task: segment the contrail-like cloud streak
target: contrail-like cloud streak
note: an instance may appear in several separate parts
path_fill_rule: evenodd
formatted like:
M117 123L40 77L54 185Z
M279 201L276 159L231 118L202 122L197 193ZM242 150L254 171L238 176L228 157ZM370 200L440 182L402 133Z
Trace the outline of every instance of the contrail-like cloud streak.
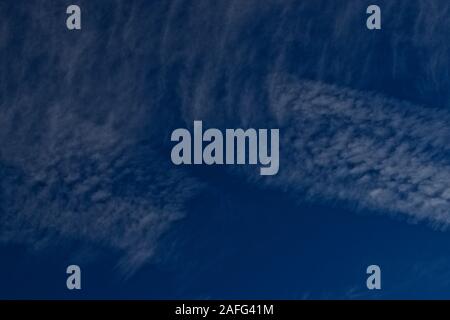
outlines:
M294 81L273 77L270 86L270 106L272 114L282 131L281 169L279 175L271 180L274 184L288 191L301 190L313 198L318 197L354 203L369 209L405 214L414 220L427 220L436 225L445 226L450 223L450 145L450 116L447 112L415 106L405 102L386 98L380 95L366 93L310 81Z

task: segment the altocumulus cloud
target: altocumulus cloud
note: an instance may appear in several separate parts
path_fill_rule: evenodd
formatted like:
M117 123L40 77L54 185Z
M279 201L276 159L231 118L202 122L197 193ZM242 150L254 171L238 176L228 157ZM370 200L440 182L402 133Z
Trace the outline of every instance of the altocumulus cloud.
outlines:
M74 239L114 249L123 254L119 266L124 273L131 273L140 267L153 256L158 238L171 224L184 216L185 201L191 198L199 185L179 171L171 171L163 152L154 145L164 138L155 130L145 126L148 119L152 119L153 101L146 99L144 92L150 88L143 86L146 70L142 68L148 56L143 53L151 50L143 48L132 31L137 29L135 7L113 2L105 3L94 11L111 19L107 26L101 26L102 19L83 19L85 30L77 34L68 33L64 26L65 6L52 3L30 2L15 6L12 2L2 4L2 24L1 77L0 142L0 239L5 242L23 243L33 248L41 248L64 239ZM152 41L146 41L145 46L153 46Z
M408 2L382 1L384 28L396 31L370 35L364 27L366 5L360 1L350 1L343 4L324 1L298 3L289 1L281 5L270 1L261 6L252 1L223 3L218 4L224 14L216 16L216 10L208 10L208 1L201 1L189 8L191 12L182 28L192 32L182 33L179 24L173 23L177 37L165 37L164 45L167 63L183 62L186 70L180 77L180 86L184 103L182 112L187 125L195 119L203 119L212 127L233 125L244 127L263 126L280 129L280 171L277 176L264 178L265 185L283 189L291 193L322 201L326 199L383 212L402 213L413 221L427 220L433 225L445 227L449 222L450 170L448 142L450 138L450 115L447 110L422 106L436 103L442 107L448 106L448 59L449 47L445 30L450 22L447 14L450 9L448 2L415 0ZM353 90L352 87L381 89L383 93ZM414 97L415 103L408 103L399 97ZM201 12L205 18L200 21L194 18ZM380 69L380 55L385 58ZM174 5L172 12L182 11ZM253 171L247 176L254 180ZM395 93L398 99L388 98ZM207 36L211 41L200 41Z
M360 92L353 90L311 81L300 81L274 76L270 86L270 94L272 114L283 131L281 169L278 177L273 178L271 183L287 190L302 190L313 198L317 197L356 203L363 207L385 212L402 213L414 220L427 220L435 225L446 227L450 222L450 167L448 142L450 138L450 116L447 111L432 110L412 105L409 103L387 98L377 94Z
M236 173L267 187L283 189L297 197L306 195L311 201L336 200L375 210L400 213L414 220L428 220L434 225L445 226L450 223L448 211L450 196L449 130L450 114L444 110L431 109L387 97L393 92L377 94L349 89L353 87L378 89L387 87L380 80L392 75L405 89L398 95L408 98L408 92L424 92L421 103L430 104L429 97L440 97L442 107L448 105L448 31L450 6L447 1L382 1L384 26L397 31L370 38L362 28L365 8L361 1L334 2L326 1L218 1L200 0L193 2L180 0L158 2L134 1L88 1L80 3L83 9L83 32L69 34L64 28L65 6L48 1L7 1L0 3L0 96L0 240L41 247L64 238L83 240L115 249L124 254L119 266L126 272L132 272L151 259L160 237L176 221L185 216L185 204L198 192L202 179L170 166L168 130L200 118L209 127L255 127L280 128L280 170L277 176L262 179L252 170ZM387 55L385 68L379 68L378 49L381 42ZM409 67L424 81L410 82ZM410 59L409 52L421 52L427 59ZM404 21L414 21L405 28Z
M359 210L363 209L406 216L410 222L427 221L434 227L445 228L450 224L450 145L450 114L445 110L437 110L386 97L380 94L355 90L275 73L267 78L266 86L268 101L265 111L266 122L272 127L280 128L280 171L276 176L260 178L247 168L230 168L230 173L246 177L250 183L271 188L284 190L303 201L327 201ZM247 123L249 114L243 111L241 122ZM246 96L258 95L261 91L247 92ZM210 123L219 121L211 116ZM242 98L243 103L254 99Z

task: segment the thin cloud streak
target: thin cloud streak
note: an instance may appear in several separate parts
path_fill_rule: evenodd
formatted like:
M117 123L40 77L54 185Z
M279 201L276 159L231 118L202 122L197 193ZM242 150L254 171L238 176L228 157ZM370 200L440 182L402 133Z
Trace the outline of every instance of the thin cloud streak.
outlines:
M447 226L450 222L450 145L450 114L444 111L415 106L409 103L387 98L377 94L367 93L311 81L297 81L284 77L274 76L270 81L270 104L271 112L282 132L281 172L268 183L289 191L301 190L311 197L356 203L358 206L379 211L405 214L413 221L426 220L436 226Z

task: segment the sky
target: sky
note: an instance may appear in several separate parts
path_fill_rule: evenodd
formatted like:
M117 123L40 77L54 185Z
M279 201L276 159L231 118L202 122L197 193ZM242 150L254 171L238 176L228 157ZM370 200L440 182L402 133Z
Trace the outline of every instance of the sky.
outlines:
M450 298L449 237L450 212L450 100L449 53L450 2L442 0L376 1L382 12L382 30L366 29L366 9L373 1L180 0L174 1L113 0L75 1L4 0L0 7L0 299L441 299ZM191 127L196 119L211 128L280 128L280 169L276 176L261 176L254 166L175 166L170 159L172 130ZM66 290L66 266L78 264L82 271L82 290ZM66 7L73 3L81 7L82 30L66 29ZM373 263L381 267L382 290L368 290L366 268Z

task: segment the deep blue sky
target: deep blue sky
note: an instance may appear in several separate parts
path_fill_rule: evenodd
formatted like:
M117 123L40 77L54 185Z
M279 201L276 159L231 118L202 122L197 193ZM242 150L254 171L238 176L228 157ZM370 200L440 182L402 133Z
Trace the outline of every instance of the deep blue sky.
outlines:
M68 31L65 27L65 9L72 1L10 1L0 3L0 298L227 299L269 299L450 298L449 231L445 231L450 221L445 210L449 150L438 145L447 138L450 115L449 41L450 3L438 0L376 1L382 9L382 31L367 31L365 8L374 1L105 1L77 1L82 10L82 31ZM397 144L385 154L386 164L404 159L419 159L415 167L394 166L388 175L367 160L369 172L378 188L352 175L334 176L335 171L355 168L335 157L326 158L323 172L315 159L316 150L297 147L302 133L314 127L291 109L285 109L274 92L277 82L293 90L309 81L324 94L333 90L366 103L354 103L355 110L379 111L420 129L412 135L399 124L368 123L366 128L354 119L340 120L336 134L333 115L323 135L314 135L306 142L320 149L323 139L331 141L345 128L354 133L350 140L360 141L361 136L386 127ZM257 170L237 170L221 167L176 167L170 163L170 132L176 128L192 126L192 120L201 120L220 128L280 126L281 138L280 176L267 180L255 175ZM82 291L67 291L65 268L72 263L82 267ZM367 265L378 264L382 271L382 291L369 291L365 286ZM370 199L375 189L399 190L410 182L407 191L389 193L378 202ZM442 171L442 180L434 176L415 181L415 171ZM292 104L307 104L306 93L298 93ZM404 158L397 155L404 143L409 145ZM373 96L381 97L382 104L372 103ZM388 140L378 139L377 144L388 144ZM415 205L405 206L404 198Z

